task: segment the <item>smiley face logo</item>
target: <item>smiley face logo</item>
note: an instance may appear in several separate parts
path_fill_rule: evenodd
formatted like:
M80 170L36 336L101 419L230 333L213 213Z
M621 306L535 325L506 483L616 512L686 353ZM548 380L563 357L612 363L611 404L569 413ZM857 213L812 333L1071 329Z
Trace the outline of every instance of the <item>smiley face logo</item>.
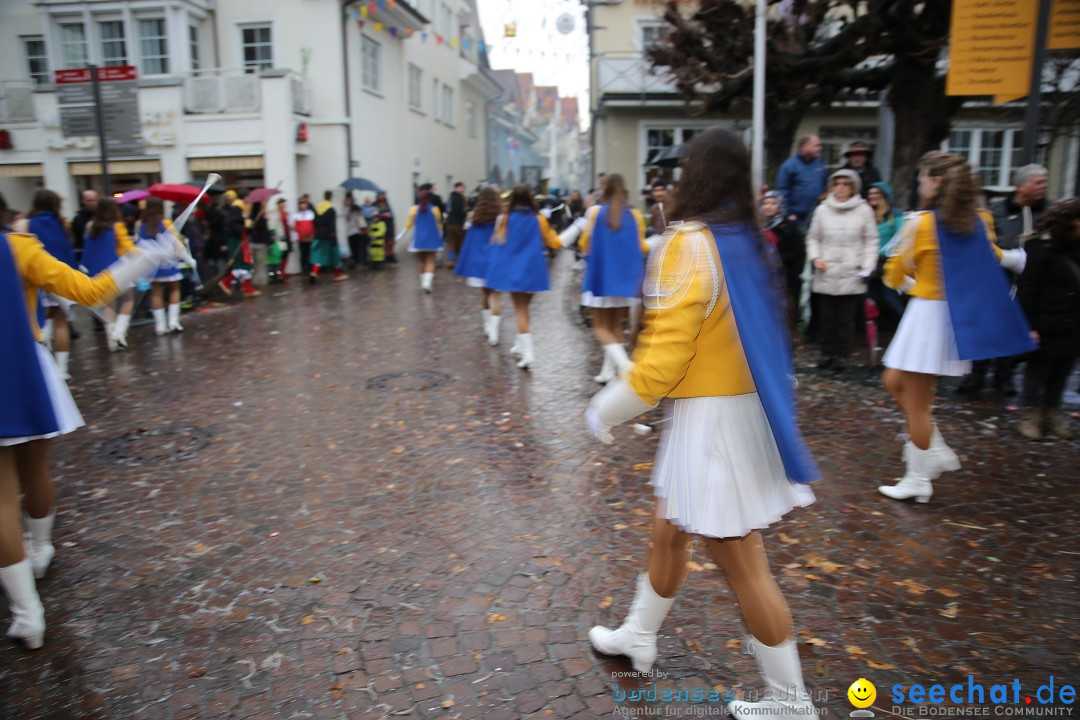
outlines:
M876 698L876 688L872 683L864 678L859 678L848 689L848 698L852 705L857 708L866 708L872 705Z

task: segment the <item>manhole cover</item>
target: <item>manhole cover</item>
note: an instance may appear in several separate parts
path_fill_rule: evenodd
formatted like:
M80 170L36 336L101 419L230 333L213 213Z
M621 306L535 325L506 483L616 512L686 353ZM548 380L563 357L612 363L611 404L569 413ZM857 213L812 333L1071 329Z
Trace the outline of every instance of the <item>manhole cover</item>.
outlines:
M372 377L366 383L366 388L370 390L391 391L424 391L439 387L449 382L451 378L449 374L436 371L414 371L410 372L391 373Z
M210 442L211 434L207 429L191 426L168 426L152 430L141 428L106 442L103 447L103 456L107 461L126 466L140 466L150 463L183 461L191 458Z

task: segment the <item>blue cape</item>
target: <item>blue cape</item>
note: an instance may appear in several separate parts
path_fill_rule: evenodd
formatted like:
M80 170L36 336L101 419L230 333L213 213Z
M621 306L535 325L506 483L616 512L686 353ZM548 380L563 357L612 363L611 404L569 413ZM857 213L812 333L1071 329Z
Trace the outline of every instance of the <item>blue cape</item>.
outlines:
M613 231L607 226L611 205L605 203L597 213L590 240L588 258L583 279L583 290L596 296L637 297L640 292L644 275L644 262L639 243L639 226L630 208L623 206L620 218L620 227Z
M0 347L4 347L4 366L0 379L0 437L11 438L44 435L57 432L59 427L39 360L23 294L23 284L17 270L6 234L0 234Z
M951 232L935 212L944 279L945 292L959 356L961 360L976 360L1008 357L1032 351L1037 347L1030 335L1030 327L1022 310L1010 295L1010 284L1005 271L994 255L986 229L978 217L974 233L960 234Z
M741 343L761 402L770 426L789 481L808 484L821 478L821 474L807 447L797 424L793 383L794 371L787 328L780 313L780 300L774 289L773 273L767 265L762 248L763 242L755 228L745 223L726 223L709 225L718 250L724 271L724 277Z
M54 213L50 211L37 214L28 219L28 232L36 236L46 249L52 256L77 270L74 250L63 222Z

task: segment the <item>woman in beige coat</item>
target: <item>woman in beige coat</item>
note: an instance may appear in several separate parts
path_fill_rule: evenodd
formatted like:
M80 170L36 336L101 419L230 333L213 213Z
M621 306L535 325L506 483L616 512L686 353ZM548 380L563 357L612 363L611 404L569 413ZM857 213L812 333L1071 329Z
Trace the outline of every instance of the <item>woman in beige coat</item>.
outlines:
M878 232L874 213L861 195L861 182L857 173L851 170L839 170L830 177L829 194L814 212L807 238L807 256L812 264L811 291L817 295L815 306L819 315L818 326L823 349L817 367L844 370L850 353L858 302L866 293L867 279L876 266L878 247Z

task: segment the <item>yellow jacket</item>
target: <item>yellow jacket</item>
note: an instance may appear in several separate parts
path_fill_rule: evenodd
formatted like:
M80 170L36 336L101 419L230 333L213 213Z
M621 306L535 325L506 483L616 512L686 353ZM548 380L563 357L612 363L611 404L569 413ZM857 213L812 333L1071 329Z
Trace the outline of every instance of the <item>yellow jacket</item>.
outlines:
M415 205L411 207L404 229L409 229L414 225L418 210L418 206ZM439 208L433 205L429 205L429 209L431 209L434 215L437 224L441 224L442 220L442 214Z
M130 252L135 249L135 245L128 232L125 222L116 222L114 226L116 245L116 252L118 256L122 256Z
M36 339L40 341L42 336L36 317L37 299L39 289L73 300L82 305L93 306L112 299L119 294L110 272L104 271L93 278L73 269L50 255L34 235L8 232L7 236L17 268L22 280L31 329Z
M633 355L634 366L627 380L640 399L652 406L665 397L681 398L737 395L755 392L756 388L740 341L724 280L724 271L710 231L701 223L685 223L669 228L660 244L650 254L645 286L644 328L640 334Z
M894 255L887 260L883 272L883 281L889 288L904 289L908 276L916 282L906 293L910 296L930 300L945 300L945 292L940 250L936 230L936 219L932 212L924 211L907 218L900 231L901 237ZM979 209L976 213L985 226L996 258L1001 261L1002 251L996 244L993 218L989 210Z
M602 206L594 206L588 209L586 217L587 223L578 240L578 245L581 253L587 254L589 250L591 237L599 211ZM645 242L646 230L646 223L641 212L631 207L631 212L639 228L639 242L642 254L647 255L649 251L649 245Z

